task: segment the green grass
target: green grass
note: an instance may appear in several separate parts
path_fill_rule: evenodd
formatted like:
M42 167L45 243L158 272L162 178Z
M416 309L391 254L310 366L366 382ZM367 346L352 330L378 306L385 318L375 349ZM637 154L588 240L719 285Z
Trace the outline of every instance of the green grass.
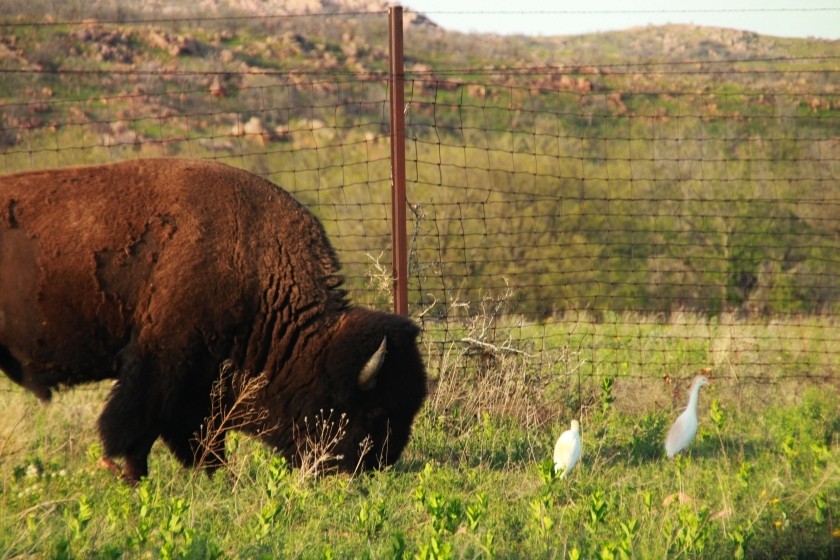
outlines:
M181 468L161 444L151 455L151 477L132 489L96 465L101 450L93 426L108 386L98 385L61 393L46 407L5 379L0 380L0 401L5 417L0 430L0 557L105 558L753 558L831 558L840 553L840 415L836 352L820 358L827 377L807 378L809 366L790 352L821 334L836 341L836 326L823 318L765 327L736 322L618 320L510 328L488 314L442 334L429 327L424 334L433 391L416 424L414 435L400 462L389 470L364 475L315 477L290 468L259 443L241 436L229 439L230 464L213 478ZM685 400L690 367L703 358L717 377L700 395L701 428L688 454L668 462L662 454L663 435ZM565 481L552 477L549 459L554 441L573 415L581 419L584 453L580 464ZM653 364L661 358L640 358L651 339L656 340L675 377L666 381L655 368L646 376L621 368L621 362ZM480 359L464 340L480 341L485 352ZM787 368L759 366L787 359Z
M152 451L152 477L135 489L124 486L97 465L100 449L94 427L108 386L87 387L61 394L46 408L0 375L0 557L93 558L359 558L693 558L827 558L840 556L840 367L836 257L835 206L823 177L831 176L830 142L836 135L837 96L829 89L838 43L771 38L750 49L757 57L813 56L827 60L808 86L748 67L732 76L633 72L589 76L600 90L585 96L541 84L541 75L515 87L481 73L468 79L482 87L446 90L416 75L409 93L409 196L421 203L414 219L412 305L421 313L432 391L402 460L392 470L360 476L315 478L289 469L258 442L242 437L230 438L230 465L213 478L182 469L160 444ZM8 118L0 162L4 172L156 155L215 157L272 177L318 214L341 255L355 300L384 306L387 277L388 192L387 143L362 142L362 131L384 134L382 84L338 81L319 90L323 78L292 87L277 76L232 74L227 99L207 97L204 78L139 75L126 80L73 75L11 75L0 87ZM412 29L409 60L441 68L581 64L659 60L663 33L676 34L691 60L707 35L673 27L562 40L475 38ZM264 68L320 69L322 54L344 61L336 48L347 26L292 17L295 31L320 48L300 54L267 40L285 31L242 25L226 43L212 44L212 29L189 31L208 47L207 56L174 58L135 39L129 43L139 68L218 71L225 68L215 53L240 47L231 68L244 62ZM701 393L701 429L687 457L671 463L662 456L663 435L685 402L688 381L701 368L711 368L715 381ZM16 27L16 48L48 69L63 67L71 46L91 55L66 29ZM573 416L582 420L583 460L567 480L555 480L545 466L555 439ZM290 139L265 145L229 136L234 114L291 126ZM377 20L357 27L364 68L384 70L384 26ZM104 146L100 127L124 119L143 143ZM742 272L760 281L750 303L733 291ZM109 69L111 64L73 57L73 68ZM335 137L308 129L308 119L322 119ZM797 73L802 66L777 61L766 67ZM43 122L33 129L16 123L34 115ZM612 309L647 310L650 315L612 313ZM810 106L808 91L831 105ZM531 229L539 220L557 220L550 228ZM744 311L752 320L739 320L724 310ZM494 299L486 291L507 288L512 292ZM607 103L616 92L627 109Z

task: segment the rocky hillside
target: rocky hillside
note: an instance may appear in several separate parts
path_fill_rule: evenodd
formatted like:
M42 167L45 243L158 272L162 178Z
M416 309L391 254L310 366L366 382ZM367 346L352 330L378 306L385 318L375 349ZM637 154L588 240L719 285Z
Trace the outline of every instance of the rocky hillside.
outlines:
M219 124L232 131L257 130L264 138L282 138L284 124L255 122L240 105L240 91L267 85L309 83L318 75L380 76L387 70L387 0L208 0L98 1L81 3L11 0L0 5L0 72L0 97L7 106L3 112L0 145L15 145L27 131L44 127L55 129L69 111L86 112L74 104L55 104L55 99L76 99L94 96L142 96L187 87L225 101L225 109L231 116ZM481 36L444 31L422 15L407 12L406 67L409 78L416 78L417 91L457 88L466 83L466 95L484 95L487 89L472 82L578 93L603 92L611 112L625 113L627 94L640 93L666 96L671 92L720 90L723 83L732 91L795 93L801 105L815 111L838 110L837 70L840 65L840 42L767 37L742 31L682 25L652 26L616 32L565 37ZM157 96L142 99L161 116L197 109L167 105ZM332 96L339 87L329 80L320 82L309 95ZM668 97L662 97L663 111L667 111Z
M430 280L460 278L458 291L475 302L499 278L510 278L519 301L517 311L538 318L570 307L645 311L749 309L760 313L821 311L838 305L837 272L837 200L828 183L836 174L840 118L840 41L774 38L733 30L673 25L570 37L480 36L449 32L418 16L406 28L407 101L413 166L413 195L427 206L418 209L416 258L433 269L424 279L423 294L445 302L446 289L429 285ZM221 158L274 178L315 210L348 255L374 254L389 246L387 221L367 205L388 193L387 19L385 1L186 1L61 3L13 0L0 4L0 168L2 172L147 155L182 155ZM349 286L366 285L366 262L346 262ZM554 229L534 231L534 216L545 218L540 224Z
M246 94L259 87L308 84L306 97L332 99L343 86L336 77L351 75L358 84L370 78L381 80L388 66L386 0L208 0L98 1L82 3L13 0L0 4L0 73L0 98L6 106L0 115L0 147L17 145L34 130L57 130L66 122L92 124L104 145L142 142L149 134L123 123L150 115L167 118L196 111L214 115L210 124L235 135L247 135L269 141L285 138L290 122L267 122L264 116L256 116ZM671 109L673 93L713 94L703 102L713 113L728 103L714 96L720 92L768 93L751 101L773 105L773 96L792 94L800 107L813 112L839 110L840 100L836 77L840 59L840 41L766 37L749 32L684 25L650 26L615 32L564 37L482 36L448 32L421 15L407 12L406 67L414 94L421 96L464 87L465 96L485 97L488 84L577 94L602 93L604 107L614 115L628 112L628 96L641 93L665 117ZM60 103L63 99L78 100L97 96L131 98L134 102L120 104L114 115L96 115L90 104ZM166 93L175 90L204 93L203 98L189 104L172 103ZM326 118L313 109L310 116L316 120Z

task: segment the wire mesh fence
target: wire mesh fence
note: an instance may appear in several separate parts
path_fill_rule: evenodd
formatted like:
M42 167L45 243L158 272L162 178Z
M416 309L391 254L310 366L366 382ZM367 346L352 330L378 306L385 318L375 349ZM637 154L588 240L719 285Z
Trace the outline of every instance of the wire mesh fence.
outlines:
M588 386L603 393L604 379L623 378L666 383L705 368L724 378L765 383L787 378L837 386L840 351L840 189L838 58L831 55L727 60L673 60L667 63L589 63L570 66L516 66L437 68L430 64L407 64L405 105L411 315L421 324L433 377L454 369L479 376L504 368L520 368L522 384L509 389L548 391L571 384L578 388L572 407L583 407ZM45 29L4 26L0 140L0 172L8 172L154 156L212 158L262 174L295 195L321 219L343 262L347 286L356 302L388 309L391 301L389 104L386 45L365 44L350 32L295 33L278 17L272 36L256 40L252 32L205 29L186 36L154 24L72 22ZM365 14L366 25L387 30L385 13ZM77 49L78 61L55 62L55 50ZM139 49L167 56L140 57ZM43 38L25 45L29 33Z

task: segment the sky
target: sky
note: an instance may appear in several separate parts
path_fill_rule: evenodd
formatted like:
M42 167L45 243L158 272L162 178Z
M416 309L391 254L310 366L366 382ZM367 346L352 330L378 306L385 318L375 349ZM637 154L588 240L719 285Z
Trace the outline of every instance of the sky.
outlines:
M547 35L571 35L602 31L610 31L650 24L683 23L748 30L762 34L787 37L812 37L840 40L840 0L633 0L591 0L572 2L564 0L484 0L471 2L452 0L402 0L397 2L406 9L423 13L440 26L450 31L508 34Z

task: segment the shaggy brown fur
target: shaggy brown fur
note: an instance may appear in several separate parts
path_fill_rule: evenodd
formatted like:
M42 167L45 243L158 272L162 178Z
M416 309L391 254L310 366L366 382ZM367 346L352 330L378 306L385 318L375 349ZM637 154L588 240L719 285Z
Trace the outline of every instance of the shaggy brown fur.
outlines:
M409 437L411 424L426 395L426 374L416 345L417 327L404 317L353 307L345 298L337 260L319 221L287 193L260 177L215 162L155 158L100 166L30 172L0 177L0 370L46 402L54 388L109 378L117 379L98 424L107 457L125 457L125 477L134 480L147 474L147 458L154 441L160 436L184 465L195 465L198 449L196 436L211 413L211 390L225 361L245 376L266 372L269 381L249 404L262 419L246 426L294 463L299 459L297 435L323 411L346 415L348 426L334 453L344 456L336 464L344 470L390 464L397 460ZM372 388L361 386L358 375L385 337L388 351ZM223 401L229 405L237 398L237 384L224 379ZM222 460L224 437L214 440L212 468ZM373 450L360 457L360 444L368 437Z

